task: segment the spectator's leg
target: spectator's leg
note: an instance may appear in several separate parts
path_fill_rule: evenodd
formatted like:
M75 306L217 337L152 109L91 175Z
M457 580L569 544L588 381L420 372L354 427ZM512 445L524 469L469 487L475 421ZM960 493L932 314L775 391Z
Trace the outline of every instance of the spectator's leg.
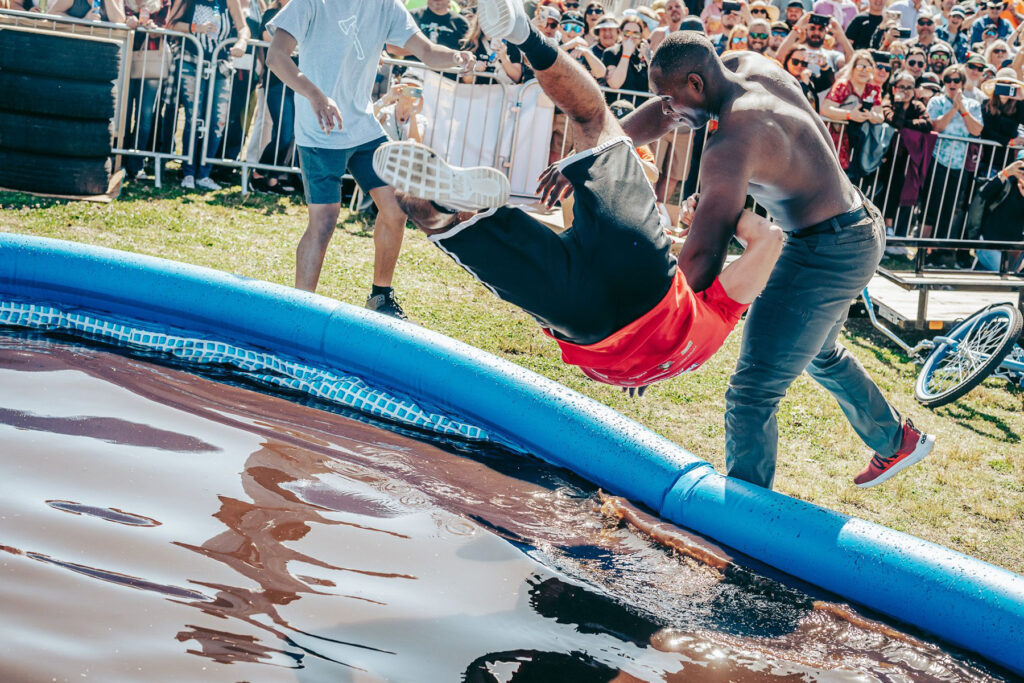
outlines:
M299 242L296 252L296 288L312 292L316 289L328 245L336 225L340 209L340 203L331 204L308 204L309 217L307 228Z
M368 191L378 210L374 228L374 239L375 251L373 284L380 287L391 287L395 269L401 249L407 217L397 201L395 190L387 186L383 186Z
M221 140L223 136L228 114L229 103L227 86L229 81L216 72L213 94L213 105L211 109L211 119L207 127L206 148L209 155L215 156L220 147ZM196 180L209 178L212 168L211 164L205 163L198 170ZM208 91L204 86L204 96L200 98L201 103L205 105ZM205 107L200 110L202 115L205 111Z
M196 76L196 65L192 62L183 59L181 67L181 95L184 111L184 123L182 136L184 151L189 147L188 142L193 136L192 118L194 113L201 104L201 95L203 91ZM187 160L182 162L181 173L182 177L194 176L196 171L196 160L200 158L200 146L204 141L196 139L191 156ZM201 108L198 115L201 117Z
M143 117L141 104L143 79L131 79L129 88L127 111L128 121L128 131L122 146L129 149L137 149L145 144L145 140L142 136L141 125ZM124 167L129 180L133 179L143 165L143 158L135 155L125 155L124 160Z

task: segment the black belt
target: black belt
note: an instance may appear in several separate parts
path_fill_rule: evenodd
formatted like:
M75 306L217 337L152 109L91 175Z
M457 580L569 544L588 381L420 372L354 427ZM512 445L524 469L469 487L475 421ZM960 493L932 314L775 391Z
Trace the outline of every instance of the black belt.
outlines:
M795 238L803 238L827 232L837 232L846 227L870 218L870 214L863 205L856 209L849 211L826 220L788 233Z

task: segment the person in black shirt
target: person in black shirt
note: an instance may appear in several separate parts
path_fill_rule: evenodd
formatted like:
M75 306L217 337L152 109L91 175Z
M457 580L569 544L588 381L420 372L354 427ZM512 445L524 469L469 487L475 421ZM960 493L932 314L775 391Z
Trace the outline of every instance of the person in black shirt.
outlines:
M1024 239L1024 161L1017 159L980 188L978 199L972 205L968 221L968 237L972 237L979 232L982 240L989 241L1015 242ZM979 268L992 271L1000 270L1002 252L995 250L980 250L976 251ZM1008 271L1013 272L1021 267L1021 252L1009 252Z
M412 13L419 27L430 41L456 51L461 50L461 42L465 37L469 28L468 23L461 15L451 14L449 0L427 0L427 6Z
M648 66L651 55L649 43L642 38L642 28L638 20L626 16L619 25L622 39L619 44L606 50L602 56L602 60L607 67L606 82L610 88L645 92L649 92Z
M885 0L869 0L868 11L855 16L846 29L846 35L851 42L855 50L871 48L871 38L883 20L883 12L885 5Z

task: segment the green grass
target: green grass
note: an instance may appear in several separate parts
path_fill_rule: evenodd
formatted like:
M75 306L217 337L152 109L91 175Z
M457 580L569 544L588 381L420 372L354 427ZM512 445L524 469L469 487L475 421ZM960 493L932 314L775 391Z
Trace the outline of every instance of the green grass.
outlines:
M780 438L776 490L819 505L896 528L1024 574L1024 408L1024 393L1009 389L1004 381L990 380L957 403L932 411L919 406L912 394L917 369L865 323L854 320L843 339L899 410L939 438L932 456L880 487L863 491L852 485L852 477L865 465L870 455L829 395L805 375L796 381L779 409ZM167 258L287 285L293 284L295 246L306 224L305 206L285 199L253 195L243 199L237 187L206 195L144 186L128 186L120 200L110 204L56 201L15 193L0 193L0 230L70 240ZM631 399L616 389L587 381L578 370L561 363L557 348L528 316L494 297L416 232L409 229L394 284L409 316L420 324L497 355L553 379L625 414L724 469L723 431L724 392L738 351L740 335L734 332L720 353L698 371L652 387L642 400ZM367 222L344 212L325 263L319 294L359 305L366 299L371 281L374 242Z

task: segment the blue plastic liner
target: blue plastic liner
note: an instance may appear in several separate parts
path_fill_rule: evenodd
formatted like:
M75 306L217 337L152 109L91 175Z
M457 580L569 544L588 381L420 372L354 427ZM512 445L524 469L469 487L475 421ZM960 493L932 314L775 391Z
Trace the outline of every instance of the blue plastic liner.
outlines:
M0 296L77 306L180 328L357 376L374 388L401 394L577 473L609 491L659 511L662 516L794 576L928 632L1024 676L1024 577L931 543L719 475L709 464L612 410L536 374L438 334L309 293L184 264L60 241L0 234Z

